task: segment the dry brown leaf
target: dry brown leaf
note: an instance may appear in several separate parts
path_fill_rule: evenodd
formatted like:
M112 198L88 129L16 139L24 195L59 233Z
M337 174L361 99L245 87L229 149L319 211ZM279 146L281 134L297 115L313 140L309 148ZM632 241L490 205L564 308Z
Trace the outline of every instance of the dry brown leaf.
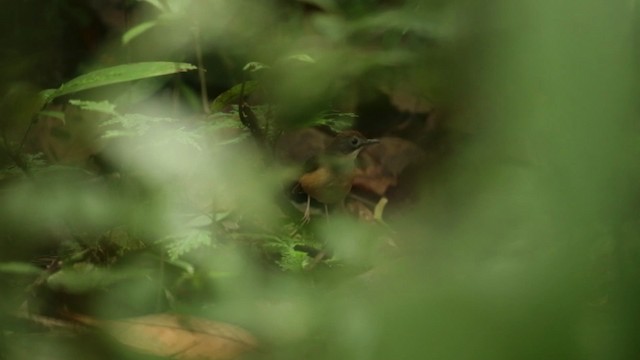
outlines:
M380 143L366 148L361 152L361 157L364 167L356 173L353 184L355 186L372 192L380 196L385 195L389 187L396 186L398 177L407 167L424 161L426 155L418 146L409 141L400 138L392 137L381 137Z
M180 360L221 360L236 359L241 355L257 347L257 341L250 333L239 327L229 324L192 317L167 314L155 314L145 316L120 320L104 321L93 320L82 317L78 320L87 324L94 325L104 329L118 341L132 348L144 353L172 358Z
M353 181L353 186L356 188L361 188L378 195L379 196L383 196L389 187L397 185L397 176L386 172L384 170L381 165L372 165L362 169L357 169Z

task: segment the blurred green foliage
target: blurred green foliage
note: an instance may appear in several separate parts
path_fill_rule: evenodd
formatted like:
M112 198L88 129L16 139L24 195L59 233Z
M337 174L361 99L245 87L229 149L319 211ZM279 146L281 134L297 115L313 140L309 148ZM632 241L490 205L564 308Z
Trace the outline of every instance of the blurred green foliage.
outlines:
M627 359L639 357L640 227L637 52L638 18L637 1L488 1L484 2L397 0L312 1L180 0L91 2L62 0L45 2L21 1L3 4L0 55L0 293L0 358L145 358L105 338L25 319L25 312L59 320L68 311L110 319L162 312L190 314L240 324L263 341L263 350L250 356L271 359L513 359ZM302 228L277 205L288 170L271 165L268 149L285 130L319 124L340 130L352 124L356 114L344 109L354 93L364 97L395 85L449 114L445 126L464 140L448 139L454 152L422 172L420 199L386 227L340 216ZM204 82L211 93L207 113L202 112L199 75L189 63L205 69ZM116 66L135 67L134 73L92 77ZM332 252L322 263L307 250ZM360 118L358 124L375 123L377 118ZM247 123L256 120L258 133Z

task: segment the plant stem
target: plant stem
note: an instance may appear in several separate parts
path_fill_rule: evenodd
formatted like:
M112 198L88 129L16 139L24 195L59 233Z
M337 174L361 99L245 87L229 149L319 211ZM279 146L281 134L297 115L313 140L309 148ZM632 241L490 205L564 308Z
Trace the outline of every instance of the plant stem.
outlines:
M203 62L201 43L200 30L199 25L194 26L194 37L196 57L198 67L198 71L200 86L201 99L204 113L209 115L210 111L208 101L208 97L205 74L206 70L204 69Z

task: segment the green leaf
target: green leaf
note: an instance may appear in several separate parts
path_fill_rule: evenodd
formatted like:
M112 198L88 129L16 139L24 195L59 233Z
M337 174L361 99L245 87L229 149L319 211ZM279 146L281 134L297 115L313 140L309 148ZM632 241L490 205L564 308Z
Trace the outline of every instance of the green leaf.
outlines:
M163 122L164 123L170 123L178 120L171 118L165 118L149 116L142 114L124 114L101 123L100 126L109 126L116 125L126 129L136 129L141 128L146 131L150 128L152 124Z
M5 262L0 264L0 272L6 273L26 275L38 274L42 272L41 269L31 264L22 262Z
M218 222L219 222L227 218L231 215L231 211L226 211L224 212L216 213L215 216L215 221Z
M115 66L97 70L77 77L64 84L59 88L55 90L46 90L40 94L45 97L46 101L50 101L57 97L81 91L108 85L159 76L189 71L197 68L196 66L186 63L162 62L142 62Z
M294 54L296 55L292 55L285 58L285 60L296 60L301 62L312 63L316 63L316 61L310 56L306 54Z
M163 4L158 0L140 0L146 2L154 6L158 9L163 12L165 12L167 11Z
M145 134L155 125L161 123L168 123L177 121L176 119L155 117L141 114L124 114L105 121L99 125L103 127L112 127L101 136L105 139L117 137L125 137L140 136ZM187 142L192 141L188 139L177 139L180 141Z
M318 118L314 119L310 122L305 124L307 126L314 126L321 125L328 126L332 131L339 132L353 128L354 122L357 117L357 115L353 113L326 113Z
M239 98L242 86L242 84L237 84L228 90L217 96L210 105L210 109L212 113L219 112L228 106L233 105L238 103ZM247 81L245 83L244 96L248 95L252 93L256 90L257 86L257 81Z
M301 271L305 269L309 262L309 256L305 253L294 250L292 245L283 249L280 260L277 261L278 265L285 271Z
M118 115L115 109L115 105L106 100L99 102L91 101L87 101L72 99L69 103L82 109L82 110L93 111L107 114L116 116Z
M244 127L240 121L239 116L235 109L230 112L219 112L210 114L207 118L208 122L206 128L207 131L216 131L221 129L225 129L236 128L244 129Z
M139 24L128 30L122 37L122 44L125 45L135 38L157 25L157 21L148 21Z
M191 227L203 227L211 225L213 221L212 220L210 216L206 215L199 215L189 220L186 224L186 226Z
M212 236L211 231L199 229L189 229L187 232L179 235L169 237L159 240L160 243L164 243L170 260L174 261L183 255L193 250L204 247L212 246Z
M200 145L198 140L200 140L200 136L197 132L188 131L183 128L180 128L173 132L172 140L176 141L183 144L193 146L196 150L202 151L202 147Z
M98 267L89 263L78 263L70 267L65 268L53 274L47 278L47 284L51 289L67 291L71 293L81 293L104 288L108 286L133 277L149 275L144 271L139 270L133 271L113 271L106 268Z
M132 130L108 130L101 136L104 139L106 139L124 137L133 137L141 135L137 132Z
M40 92L40 94L41 98L43 103L46 103L55 98L55 96L54 96L57 90L58 89L46 89Z
M193 265L183 260L177 259L167 259L166 262L177 267L181 269L190 275L194 275L195 273L195 269Z
M244 71L255 72L261 70L270 68L271 67L267 65L259 62L248 62L243 68Z
M44 110L37 113L41 116L54 118L62 121L65 122L65 113L60 111Z

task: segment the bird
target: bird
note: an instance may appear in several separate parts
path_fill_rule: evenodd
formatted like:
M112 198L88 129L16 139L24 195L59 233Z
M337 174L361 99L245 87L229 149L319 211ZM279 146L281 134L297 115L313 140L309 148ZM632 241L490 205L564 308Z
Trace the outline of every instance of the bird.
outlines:
M354 130L349 130L338 133L321 153L311 157L305 163L304 169L298 180L298 184L307 197L306 205L302 221L306 223L310 221L311 200L313 199L324 205L325 213L328 214L328 205L341 204L350 192L356 168L356 159L361 150L365 147L380 142L376 139L369 139L359 132Z

